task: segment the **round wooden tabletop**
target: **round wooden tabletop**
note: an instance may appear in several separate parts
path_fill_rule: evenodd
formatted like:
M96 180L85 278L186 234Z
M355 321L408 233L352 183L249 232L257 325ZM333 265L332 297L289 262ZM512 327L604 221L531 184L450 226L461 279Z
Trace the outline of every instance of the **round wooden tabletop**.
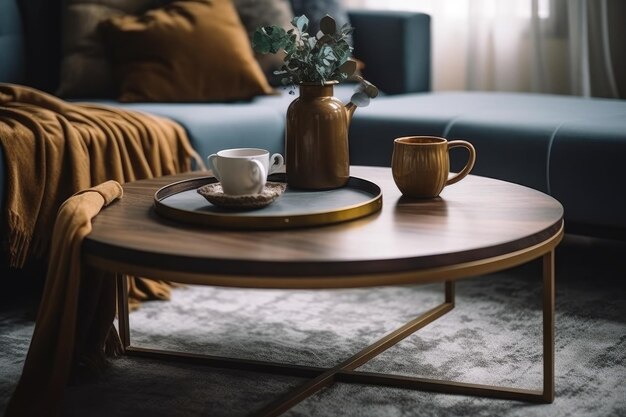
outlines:
M335 225L274 231L235 231L195 226L162 218L154 211L154 194L158 189L175 181L206 175L197 172L124 184L124 197L103 210L93 221L93 230L83 242L83 257L86 262L114 272L189 283L228 286L288 288L323 288L386 285L456 279L499 270L529 261L553 250L563 236L563 208L558 201L536 190L510 183L471 175L457 184L446 187L439 198L428 200L404 199L395 185L389 168L353 166L350 175L374 182L383 190L383 206L381 211L363 218Z

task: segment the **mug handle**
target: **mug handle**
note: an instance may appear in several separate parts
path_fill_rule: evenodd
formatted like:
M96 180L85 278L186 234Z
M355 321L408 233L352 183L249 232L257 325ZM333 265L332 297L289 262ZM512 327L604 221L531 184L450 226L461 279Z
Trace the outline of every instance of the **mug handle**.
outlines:
M252 180L255 184L259 184L256 193L260 193L263 191L267 178L267 174L263 165L260 161L254 159L250 159L249 161L251 165L250 176Z
M217 166L215 162L218 155L216 154L212 154L207 157L208 167L212 172L214 177L219 181L221 181L221 180Z
M448 141L448 152L451 148L458 147L462 147L466 148L469 152L469 156L468 161L464 168L457 174L453 176L448 179L445 185L450 185L460 181L462 179L469 174L473 167L475 163L476 154L475 149L472 144L466 141L461 140Z
M284 164L284 160L283 156L279 153L276 153L271 155L270 159L271 165L270 164L268 175L272 174L278 171Z

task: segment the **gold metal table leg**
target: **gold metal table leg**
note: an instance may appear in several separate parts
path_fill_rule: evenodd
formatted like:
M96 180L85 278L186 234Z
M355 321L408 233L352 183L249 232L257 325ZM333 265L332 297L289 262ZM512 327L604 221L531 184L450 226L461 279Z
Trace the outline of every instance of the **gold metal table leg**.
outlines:
M118 319L119 333L123 348L124 348L125 352L130 345L130 331L129 318L128 295L128 276L121 274L116 274L117 288L117 297Z
M120 335L127 354L165 360L174 360L230 369L236 369L313 378L283 397L271 403L254 414L261 416L275 416L280 415L306 398L337 381L352 383L386 386L442 393L517 400L530 402L551 403L554 399L554 311L555 305L554 252L551 251L543 256L543 367L544 379L542 391L456 382L389 374L357 371L355 369L423 327L452 310L455 304L455 282L445 281L445 302L409 322L332 368L326 368L242 359L228 358L206 355L141 348L131 346L128 315L127 276L118 275L118 304Z
M533 390L456 382L377 373L343 370L336 375L336 381L387 386L426 391L451 394L476 396L541 403L553 403L555 394L555 384L554 369L555 365L554 352L555 291L554 251L550 251L543 256L543 378L543 390ZM454 287L446 284L446 301L454 301Z
M547 403L553 403L555 395L555 277L554 252L553 250L544 255L543 260L543 371L544 375L543 394L543 400Z
M262 416L278 416L311 395L325 387L335 382L337 374L343 371L350 371L355 369L423 327L452 310L454 306L453 302L449 302L449 296L454 297L454 283L446 281L446 302L430 310L380 339L341 363L302 385L286 395L271 403L255 414Z
M378 373L353 371L357 367L420 328L454 308L455 289L454 282L445 281L445 303L419 317L396 331L401 331L414 322L420 323L408 333L402 333L402 337L394 338L392 333L336 367L331 369L309 382L297 388L286 396L259 411L258 416L278 416L312 394L337 381L353 383L388 386L409 389L451 394L476 396L541 403L551 403L554 399L554 316L555 298L554 267L554 250L543 255L543 368L544 374L543 391L446 381ZM388 337L393 342L382 349L372 349ZM436 316L424 323L424 318Z

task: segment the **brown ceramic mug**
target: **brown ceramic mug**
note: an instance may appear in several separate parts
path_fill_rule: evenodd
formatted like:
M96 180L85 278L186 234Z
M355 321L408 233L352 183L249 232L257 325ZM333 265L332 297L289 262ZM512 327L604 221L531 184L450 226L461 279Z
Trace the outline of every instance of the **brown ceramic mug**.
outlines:
M475 161L475 149L470 143L462 140L448 141L444 138L428 136L408 136L395 139L392 160L392 170L394 181L404 196L416 198L433 198L439 195L445 186L453 184L464 178L473 168ZM457 174L449 178L449 148L464 147L469 151L469 159L464 168Z

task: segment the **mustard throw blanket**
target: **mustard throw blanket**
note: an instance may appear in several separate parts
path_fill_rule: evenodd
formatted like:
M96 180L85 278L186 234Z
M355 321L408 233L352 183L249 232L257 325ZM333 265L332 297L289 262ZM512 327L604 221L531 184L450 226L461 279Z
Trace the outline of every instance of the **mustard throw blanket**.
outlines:
M80 255L82 240L92 229L92 218L98 214L102 207L110 204L122 195L122 187L115 181L109 181L100 185L76 194L67 200L59 210L53 232L50 265L33 335L20 380L7 408L5 416L53 416L59 414L65 387L71 372L81 365L95 372L105 366L104 349L106 343L115 350L121 351L122 347L113 324L115 313L116 298L114 274L81 268Z
M0 144L4 149L7 172L5 178L5 212L0 217L7 222L2 227L2 250L9 256L8 263L12 268L21 268L30 259L45 259L47 255L55 216L61 203L76 192L109 180L115 180L121 183L140 179L156 177L190 170L193 159L200 168L205 165L193 149L183 128L171 120L139 112L121 109L104 105L69 103L38 90L23 86L0 83ZM141 279L130 279L129 298L132 309L138 305L138 301L146 299L169 299L170 287L166 282Z
M116 180L120 183L188 171L193 157L202 167L202 162L191 146L183 128L171 120L133 111L102 105L69 103L29 87L0 83L0 143L3 147L7 169L5 186L7 215L3 239L9 254L9 266L21 268L29 257L46 257L55 216L60 204L77 191L111 180Z

